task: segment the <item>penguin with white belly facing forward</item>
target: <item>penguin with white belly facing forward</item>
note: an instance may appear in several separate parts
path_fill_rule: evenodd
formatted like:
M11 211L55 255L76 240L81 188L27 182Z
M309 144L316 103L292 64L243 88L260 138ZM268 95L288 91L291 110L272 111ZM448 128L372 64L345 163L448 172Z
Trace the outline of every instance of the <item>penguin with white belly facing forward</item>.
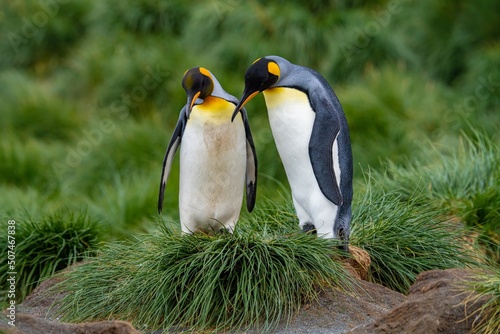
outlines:
M263 91L272 133L292 191L292 196L301 229L306 232L312 231L325 238L336 238L342 241L341 246L348 253L351 215L353 163L349 131L347 121L339 100L326 80L314 70L291 63L282 57L274 56L268 56L257 59L247 70L245 76L245 88L241 99L233 114L235 118L246 103L259 93Z
M188 70L184 75L182 83L187 95L187 103L182 109L164 158L158 201L158 212L161 214L165 188L176 150L180 147L179 211L182 232L191 233L199 230L206 231L217 231L222 228L232 232L240 214L245 184L247 209L251 212L255 204L257 175L257 160L253 141L245 110L232 123L231 115L239 100L225 92L213 74L202 66Z

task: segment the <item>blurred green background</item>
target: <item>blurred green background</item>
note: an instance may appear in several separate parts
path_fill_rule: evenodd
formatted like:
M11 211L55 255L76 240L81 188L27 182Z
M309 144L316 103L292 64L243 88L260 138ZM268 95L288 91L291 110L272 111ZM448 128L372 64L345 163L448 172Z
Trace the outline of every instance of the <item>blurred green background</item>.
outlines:
M458 146L460 134L480 130L495 143L499 143L500 105L500 2L493 0L461 1L452 2L443 0L399 1L291 1L221 0L199 1L117 0L101 1L13 0L0 4L0 211L2 220L37 221L51 217L84 216L90 227L102 229L101 240L113 240L128 237L133 233L148 231L158 219L156 203L163 156L179 113L186 100L181 84L183 73L191 67L204 66L213 72L227 91L240 98L245 70L256 58L274 53L295 63L313 68L326 77L339 97L349 121L355 162L355 178L360 181L368 167L384 171L389 161L401 166L422 159L430 162L436 153L428 147L448 148ZM247 106L259 160L259 182L257 207L264 198L283 202L289 197L288 184L270 133L263 97L259 96ZM178 157L167 186L163 219L177 220Z

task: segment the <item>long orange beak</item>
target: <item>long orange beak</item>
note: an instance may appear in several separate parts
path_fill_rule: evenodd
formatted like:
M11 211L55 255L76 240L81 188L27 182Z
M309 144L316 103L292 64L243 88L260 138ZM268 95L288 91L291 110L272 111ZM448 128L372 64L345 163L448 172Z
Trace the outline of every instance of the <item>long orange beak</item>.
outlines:
M249 93L245 91L240 101L236 107L234 111L232 116L231 121L233 121L236 116L241 110L248 101L249 101L258 94L261 92L257 91L254 92L250 93Z
M200 95L201 93L201 91L199 91L195 93L194 96L190 96L190 94L188 94L188 98L187 105L188 105L187 116L188 119L195 102Z

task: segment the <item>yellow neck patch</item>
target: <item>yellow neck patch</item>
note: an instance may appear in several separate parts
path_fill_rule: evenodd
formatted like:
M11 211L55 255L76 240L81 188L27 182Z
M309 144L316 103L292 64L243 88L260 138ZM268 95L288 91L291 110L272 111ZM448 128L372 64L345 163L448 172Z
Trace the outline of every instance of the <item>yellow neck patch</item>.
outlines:
M296 89L284 87L277 87L275 88L270 88L263 91L265 99L266 105L268 108L274 108L278 107L282 105L292 105L296 104L301 105L309 105L309 101L306 94Z
M227 123L231 122L231 117L235 107L235 105L221 98L216 97L212 96L207 96L202 104L194 106L191 113L190 119L198 120L206 122L215 123Z

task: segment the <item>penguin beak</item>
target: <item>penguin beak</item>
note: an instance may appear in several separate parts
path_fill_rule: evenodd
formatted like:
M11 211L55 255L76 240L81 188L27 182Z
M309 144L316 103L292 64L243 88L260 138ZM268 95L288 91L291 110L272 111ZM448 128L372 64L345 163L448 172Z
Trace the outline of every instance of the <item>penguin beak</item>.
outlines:
M233 121L236 116L241 110L248 101L249 101L259 93L260 93L260 91L256 91L252 92L251 93L246 90L245 90L241 99L240 100L240 101L236 107L231 118L232 123Z
M199 96L200 96L201 92L202 91L199 91L194 94L195 95L188 94L187 107L188 105L187 115L188 120L189 118L189 116L194 105L194 104Z

